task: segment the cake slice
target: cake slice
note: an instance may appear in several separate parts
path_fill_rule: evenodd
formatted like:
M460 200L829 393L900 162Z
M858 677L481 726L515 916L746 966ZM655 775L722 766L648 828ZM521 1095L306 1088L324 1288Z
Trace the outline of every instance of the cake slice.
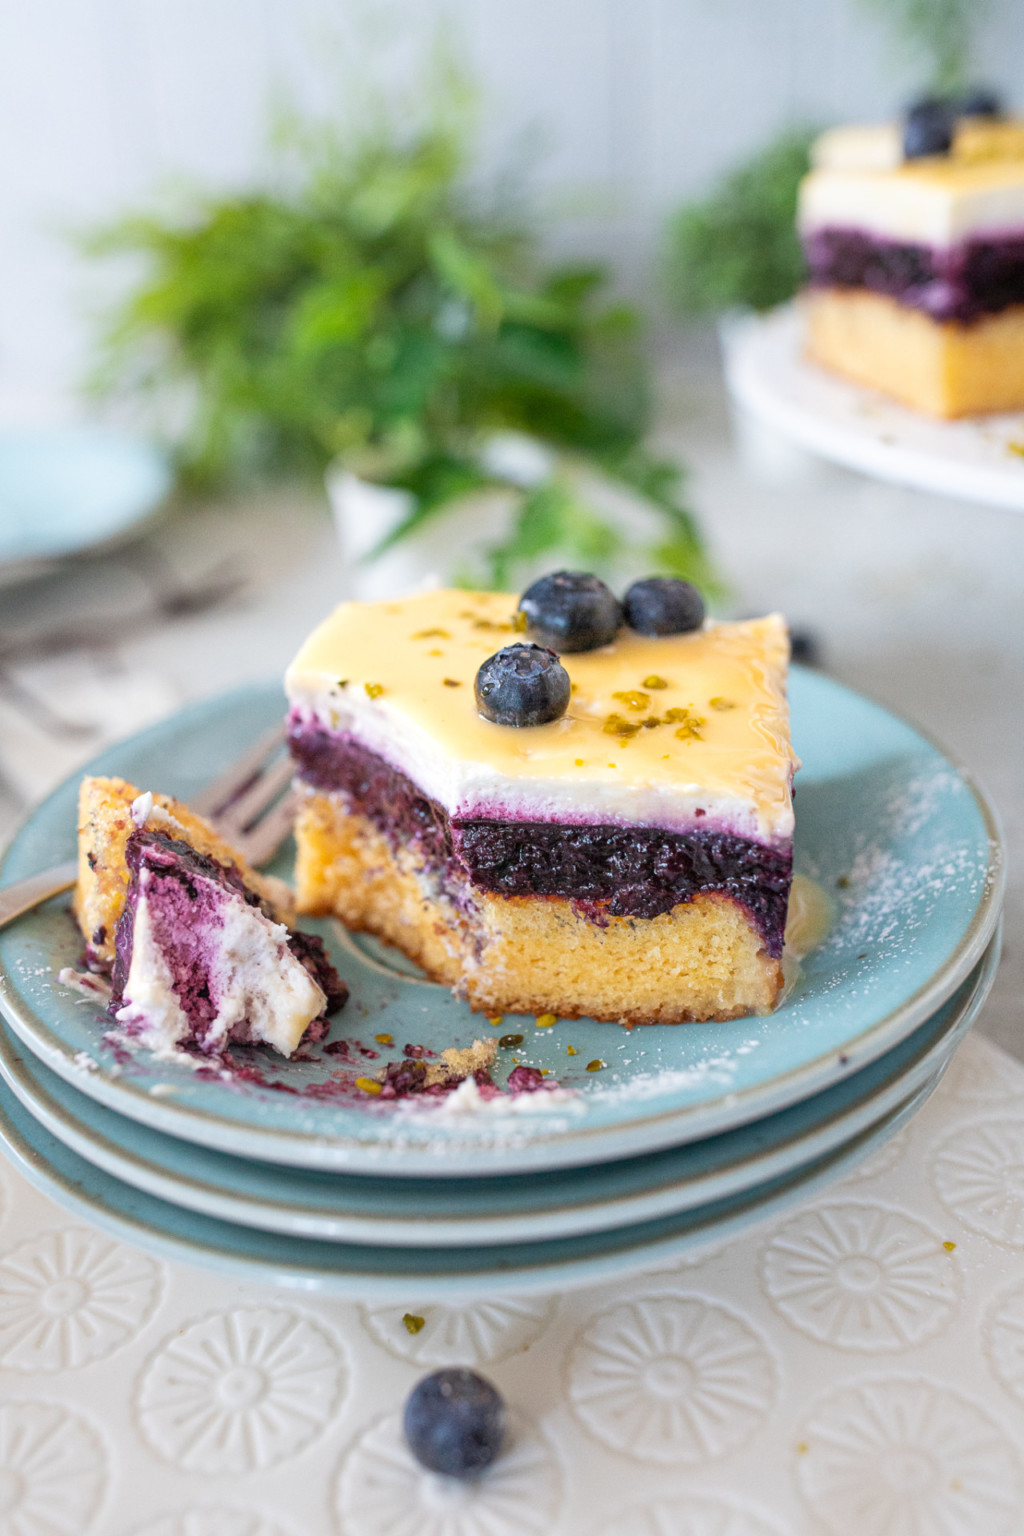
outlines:
M514 595L447 590L381 603L342 605L306 642L288 673L291 746L304 795L296 824L298 909L338 917L395 945L477 1010L645 1022L724 1019L772 1007L782 986L781 956L792 867L792 756L785 691L789 636L781 618L703 625L688 633L645 635L619 624L587 651L561 655L568 706L559 718L518 729L483 717L473 693L478 671L492 653L519 640L526 620Z
M110 973L112 990L110 1012L126 1031L157 1052L219 1056L232 1044L265 1043L289 1057L304 1039L314 1039L326 1031L325 1017L344 1003L348 991L329 962L320 938L290 928L290 896L284 883L259 876L212 828L178 801L139 791L122 779L85 778L80 793L80 880L74 904L93 968Z
M1024 123L942 114L941 104L925 104L915 130L915 123L839 128L822 135L813 150L813 168L801 186L798 220L808 273L805 303L809 356L829 369L876 388L917 409L944 418L1024 407Z

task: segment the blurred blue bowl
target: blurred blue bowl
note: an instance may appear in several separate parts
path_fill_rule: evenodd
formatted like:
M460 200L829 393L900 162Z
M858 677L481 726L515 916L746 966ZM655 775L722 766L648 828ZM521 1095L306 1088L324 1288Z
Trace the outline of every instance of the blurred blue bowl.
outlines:
M17 566L27 562L47 561L111 540L127 532L149 516L169 494L173 478L168 458L158 447L142 439L106 428L83 426L39 429L0 429L0 565Z

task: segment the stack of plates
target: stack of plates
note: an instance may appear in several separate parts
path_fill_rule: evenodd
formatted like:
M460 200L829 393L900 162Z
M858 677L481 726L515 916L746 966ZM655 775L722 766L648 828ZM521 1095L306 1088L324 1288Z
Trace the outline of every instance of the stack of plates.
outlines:
M797 868L827 892L835 908L827 938L807 958L786 1003L771 1016L716 1024L637 1028L565 1020L548 1029L510 1015L497 1030L383 948L320 925L352 993L330 1036L350 1041L348 1057L317 1047L315 1061L291 1062L254 1050L257 1080L242 1082L111 1049L101 1041L107 1021L91 1001L55 984L57 971L76 962L81 943L63 902L35 912L0 936L0 1132L10 1155L47 1193L124 1237L181 1256L272 1281L400 1299L560 1288L658 1262L718 1238L811 1191L892 1136L933 1090L986 996L999 958L1000 840L990 809L965 774L910 726L824 677L796 670L791 688L794 737L804 765L799 778ZM548 1070L566 1092L529 1095L461 1113L443 1101L391 1103L331 1092L330 1079L356 1061L370 1074L412 1042L436 1051L491 1033L524 1037L499 1051L498 1082L516 1059ZM280 713L280 696L266 689L203 704L107 752L92 767L188 798ZM14 880L73 854L76 785L67 783L37 811L8 852L3 878Z

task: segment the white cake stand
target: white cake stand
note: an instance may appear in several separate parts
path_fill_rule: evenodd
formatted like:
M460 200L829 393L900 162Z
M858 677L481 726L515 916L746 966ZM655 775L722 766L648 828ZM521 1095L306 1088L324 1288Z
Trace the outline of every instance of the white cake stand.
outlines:
M731 319L721 327L727 383L732 399L757 419L809 452L881 479L976 502L1024 511L1024 412L946 422L918 415L873 391L834 377L803 356L801 319L795 306L788 305L764 315Z

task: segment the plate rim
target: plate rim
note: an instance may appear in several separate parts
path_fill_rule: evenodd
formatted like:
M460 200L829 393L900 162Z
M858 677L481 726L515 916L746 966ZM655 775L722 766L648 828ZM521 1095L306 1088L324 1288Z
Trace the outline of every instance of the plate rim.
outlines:
M830 687L869 703L925 742L956 774L970 794L985 829L988 857L976 910L947 960L901 1004L838 1049L833 1047L771 1079L691 1106L663 1109L617 1126L575 1126L557 1138L534 1136L526 1147L502 1148L502 1172L531 1172L576 1166L605 1157L629 1156L629 1150L614 1151L639 1133L643 1139L636 1152L651 1151L736 1128L792 1104L829 1085L828 1066L835 1078L843 1076L850 1059L863 1066L913 1031L950 997L978 964L999 923L1006 881L1005 845L997 812L971 771L916 722L834 678L796 666L792 670L827 682ZM427 1128L421 1144L406 1137L400 1150L377 1142L371 1146L358 1137L311 1134L275 1126L253 1127L186 1103L159 1101L127 1079L108 1079L99 1072L84 1072L75 1064L74 1055L20 995L14 980L0 955L0 1013L25 1045L61 1077L109 1108L167 1134L229 1154L293 1166L400 1176L445 1177L442 1165L424 1167L423 1151L436 1149ZM160 736L231 701L264 700L281 689L277 680L272 684L253 684L201 699L103 750L98 756ZM20 837L57 794L92 767L89 762L67 777L18 822L0 856L0 880ZM490 1147L473 1147L481 1176L497 1171L497 1155ZM757 1107L770 1095L771 1111ZM450 1177L467 1176L461 1168Z
M535 1238L580 1235L682 1212L740 1193L750 1183L764 1183L814 1159L852 1138L860 1128L874 1124L932 1076L943 1074L988 998L1000 958L1001 926L970 978L974 985L938 1034L922 1046L918 1053L873 1091L866 1089L841 1111L762 1149L756 1149L709 1173L685 1179L665 1174L649 1187L602 1199L597 1193L583 1202L489 1217L388 1217L383 1223L372 1215L324 1212L276 1203L264 1196L250 1196L169 1172L158 1162L133 1153L72 1116L34 1076L30 1065L12 1049L12 1036L0 1027L0 1077L22 1105L49 1133L92 1166L143 1193L212 1219L308 1240L371 1244L386 1239L395 1247L428 1248L444 1241L458 1246L509 1244L521 1239L526 1224ZM203 1190L202 1197L182 1200L166 1190ZM269 1221L266 1212L283 1213ZM559 1226L568 1214L570 1225Z
M631 1240L595 1253L526 1264L520 1268L506 1260L485 1269L432 1275L342 1270L230 1252L211 1243L178 1237L84 1192L82 1184L55 1171L44 1154L13 1125L0 1104L0 1150L27 1180L51 1199L119 1239L180 1262L201 1265L252 1283L270 1284L361 1301L369 1297L405 1301L412 1289L423 1302L552 1292L585 1287L643 1272L658 1280L657 1267L716 1243L726 1242L751 1227L815 1195L891 1139L918 1112L942 1079L941 1071L877 1123L809 1165L793 1170L774 1191L755 1185L724 1214L662 1237L645 1239L634 1226L563 1241L584 1241L632 1234ZM310 1255L339 1246L255 1231L187 1213L194 1220L276 1242L309 1245ZM416 1259L431 1252L430 1248L389 1249L410 1258L410 1272ZM496 1245L506 1253L520 1244Z

